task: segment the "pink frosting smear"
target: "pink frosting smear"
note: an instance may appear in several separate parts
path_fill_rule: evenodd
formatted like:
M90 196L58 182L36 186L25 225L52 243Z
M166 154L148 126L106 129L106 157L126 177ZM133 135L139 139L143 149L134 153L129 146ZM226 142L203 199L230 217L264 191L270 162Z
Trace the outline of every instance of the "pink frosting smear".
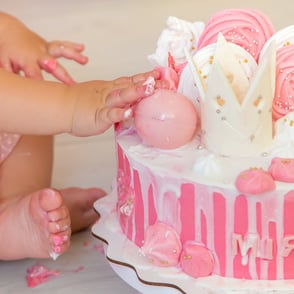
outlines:
M160 222L155 224L148 227L146 233L144 244L141 249L143 253L149 260L153 264L157 266L165 267L174 266L178 264L182 246L178 235L172 227Z
M175 91L177 90L179 81L179 77L177 73L174 68L168 67L157 67L156 70L160 71L161 76L160 77L161 80L164 80L169 82L169 89Z
M273 102L273 106L272 110L273 116L273 120L276 120L286 115L290 111L294 111L294 90L293 86L294 68L294 61L293 57L294 53L294 45L290 45L279 48L277 51L277 53L276 60L277 58L276 79L276 85L275 94Z
M199 39L198 48L199 49L216 42L219 33L223 34L226 40L242 47L252 55L257 61L261 50L265 43L274 33L273 25L267 17L258 11L247 9L229 9L217 13L210 18L202 34Z
M31 288L35 287L45 282L50 278L56 276L60 274L60 271L56 270L51 270L42 265L37 264L27 269L27 273L26 278L28 287Z
M266 192L273 191L275 188L275 184L274 180L270 174L262 169L258 168L253 168L247 170L240 173L237 178L235 184L237 189L242 193L255 195L257 194L261 194Z
M274 158L273 159L270 166L269 171L273 178L278 181L285 182L294 183L294 159L292 158L276 158L278 157Z
M194 242L186 242L183 246L183 250L181 254L180 260L180 264L184 272L189 275L195 278L208 276L212 274L214 267L214 259L210 251L205 247Z

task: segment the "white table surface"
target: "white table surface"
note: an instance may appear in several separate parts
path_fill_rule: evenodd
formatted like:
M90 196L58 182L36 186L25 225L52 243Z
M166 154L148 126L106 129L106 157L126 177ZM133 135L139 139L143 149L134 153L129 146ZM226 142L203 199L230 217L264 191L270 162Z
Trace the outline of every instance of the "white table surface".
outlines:
M290 0L280 0L240 1L224 0L220 1L204 0L90 0L0 0L0 9L13 14L23 20L27 25L47 39L65 39L84 42L87 46L86 53L90 58L88 66L82 67L68 62L64 63L78 81L83 81L93 79L112 79L122 75L127 75L151 69L146 56L154 51L156 42L168 16L171 15L190 20L207 20L210 15L219 10L226 8L249 7L260 9L269 16L277 29L294 23L294 2ZM109 293L131 294L138 293L118 277L112 270L99 250L100 242L92 236L91 231L84 231L73 236L71 250L56 261L30 259L11 262L0 261L0 293ZM115 160L113 136L110 131L98 137L88 138L74 138L63 135L56 138L56 153L53 180L54 186L58 188L74 185L86 187L93 186L101 186L109 191L115 171ZM32 289L28 288L25 281L26 269L38 262L54 270L59 269L62 274ZM84 267L80 272L73 272L81 267Z

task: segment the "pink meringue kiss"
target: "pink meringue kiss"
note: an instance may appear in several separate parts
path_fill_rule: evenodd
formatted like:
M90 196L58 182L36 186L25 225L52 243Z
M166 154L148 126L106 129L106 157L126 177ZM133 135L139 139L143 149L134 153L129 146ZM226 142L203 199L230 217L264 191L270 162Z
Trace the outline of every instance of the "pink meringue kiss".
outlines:
M273 35L274 31L273 25L265 15L257 11L249 9L230 9L219 12L210 18L202 34L199 39L198 48L199 49L216 42L219 33L223 34L226 40L242 47L252 55L257 60L262 49L267 40Z
M271 175L267 172L260 168L254 168L243 171L239 174L235 182L235 185L238 191L245 194L250 194L255 195L260 194L271 191L275 189L275 184L274 180Z
M195 278L208 276L212 274L215 264L214 259L210 251L205 247L201 245L194 243L196 242L189 241L184 244L182 252L180 258L180 264L183 271L190 276Z
M144 244L141 249L143 253L149 260L153 264L162 267L177 266L181 252L182 246L178 235L176 231L172 227L158 221L157 223L148 227L146 231Z
M277 158L273 158L271 164L269 168L269 173L272 175L273 179L278 181L285 182L294 183L294 159L282 158L275 157Z
M188 143L193 137L196 131L197 123L197 114L196 109L192 102L186 97L179 93L169 90L159 89L154 92L154 94L141 100L136 106L134 110L134 124L137 132L144 142L145 143L151 146L164 149L175 149Z
M282 47L277 50L276 61L277 59L276 66L276 82L275 93L273 101L272 109L273 119L275 121L280 118L284 116L289 112L294 110L294 91L293 87L294 71L294 61L293 57L294 53L294 44Z

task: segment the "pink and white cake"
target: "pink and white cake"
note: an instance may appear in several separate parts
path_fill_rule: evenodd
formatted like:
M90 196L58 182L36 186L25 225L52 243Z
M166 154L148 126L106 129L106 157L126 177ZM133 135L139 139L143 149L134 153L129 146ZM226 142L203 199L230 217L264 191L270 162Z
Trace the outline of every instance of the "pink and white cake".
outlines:
M149 271L164 272L165 276L159 282L140 277L140 266L131 263L140 280L156 284L171 284L181 293L294 293L294 83L294 25L276 32L268 18L258 11L241 9L233 9L220 12L210 18L206 24L199 22L192 23L171 16L159 39L156 52L148 57L162 73L162 78L170 81L170 90L157 90L134 106L134 117L128 121L117 125L115 129L118 162L116 183L111 198L116 200L109 213L114 214L119 227L120 238L134 246L132 254L150 265ZM152 79L148 85L152 88Z

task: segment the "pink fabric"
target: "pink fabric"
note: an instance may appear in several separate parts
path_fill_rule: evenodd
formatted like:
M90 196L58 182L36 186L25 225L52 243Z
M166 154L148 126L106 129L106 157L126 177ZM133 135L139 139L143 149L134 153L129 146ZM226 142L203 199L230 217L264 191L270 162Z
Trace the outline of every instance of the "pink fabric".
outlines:
M20 139L20 135L16 134L2 133L0 133L0 164L5 160Z

